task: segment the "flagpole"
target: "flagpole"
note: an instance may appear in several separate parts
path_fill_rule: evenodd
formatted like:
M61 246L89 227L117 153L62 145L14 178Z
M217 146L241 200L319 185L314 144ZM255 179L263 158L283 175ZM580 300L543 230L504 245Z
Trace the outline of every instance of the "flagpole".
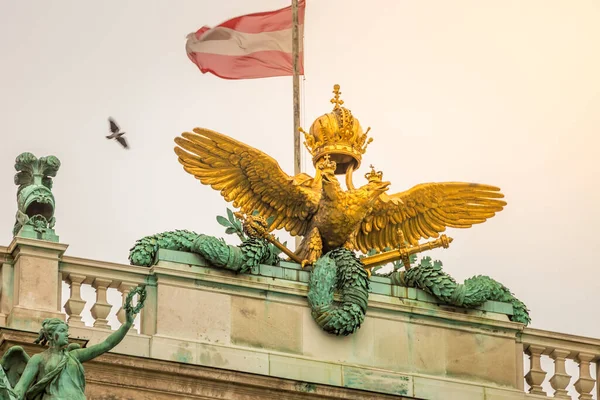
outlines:
M293 80L293 100L294 146L294 175L301 173L301 158L300 135L300 100L299 77L299 38L298 5L298 0L292 0L292 21L293 19L292 34Z
M298 4L298 0L292 0L292 43L293 73L293 100L294 146L294 175L301 173L301 160L300 129L300 99L299 76L299 37ZM295 248L298 249L301 241L297 235L295 238Z

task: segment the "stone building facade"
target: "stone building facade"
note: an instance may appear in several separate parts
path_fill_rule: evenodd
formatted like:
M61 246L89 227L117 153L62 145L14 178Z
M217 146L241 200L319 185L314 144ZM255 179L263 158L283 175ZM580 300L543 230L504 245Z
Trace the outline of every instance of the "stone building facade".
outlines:
M261 266L248 275L239 275L210 267L199 255L160 249L155 264L149 268L70 257L65 244L16 236L8 247L0 247L0 354L18 343L31 355L44 349L33 343L43 318L58 317L69 321L71 340L85 346L102 341L115 327L108 324L108 316L115 307L120 321L124 319L122 304L109 304L106 291L113 288L125 295L139 284L146 284L148 296L136 328L112 351L85 364L88 399L374 399L495 400L540 399L545 397L591 399L597 395L597 364L600 357L600 340L528 328L511 321L512 305L492 301L472 310L443 306L422 290L393 285L388 278L373 277L366 320L355 334L340 338L323 332L312 319L306 300L308 273L295 264L281 262L281 267ZM80 316L87 302L81 296L81 288L90 285L97 293L91 309L93 325L85 324ZM575 362L578 374L568 375L564 365ZM69 285L69 296L63 296L62 285Z

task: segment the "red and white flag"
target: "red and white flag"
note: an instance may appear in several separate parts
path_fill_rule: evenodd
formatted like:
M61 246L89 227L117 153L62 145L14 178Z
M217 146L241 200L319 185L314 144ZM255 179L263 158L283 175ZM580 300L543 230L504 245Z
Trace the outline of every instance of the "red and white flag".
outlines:
M191 61L198 66L202 73L209 72L221 78L228 79L246 79L293 75L292 40L292 6L279 10L245 15L231 19L213 28L205 26L194 33L190 33L187 38L186 47L187 54ZM303 32L305 9L305 0L298 0L299 74L303 76Z

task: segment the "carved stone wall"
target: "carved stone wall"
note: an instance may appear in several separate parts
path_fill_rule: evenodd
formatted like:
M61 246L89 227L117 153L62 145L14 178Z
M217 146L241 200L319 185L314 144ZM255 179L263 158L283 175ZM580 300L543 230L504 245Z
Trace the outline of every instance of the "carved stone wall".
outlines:
M226 400L243 399L247 400L272 399L288 399L292 400L311 399L350 399L354 400L371 399L408 399L407 397L386 395L310 383L256 375L230 370L198 366L119 354L109 353L84 364L86 375L86 395L89 400L149 400L192 399L219 399ZM41 346L32 344L38 334L30 332L0 328L0 353L2 354L13 345L21 345L31 356L45 349ZM86 340L71 340L85 347Z
M148 295L139 323L139 330L131 330L120 344L109 353L85 364L88 398L110 400L151 399L376 399L481 400L523 400L547 393L551 374L547 374L540 359L554 356L556 368L552 382L557 398L565 398L565 388L572 384L584 400L590 398L595 382L589 368L600 360L600 340L531 329L508 320L512 310L509 304L489 302L478 309L468 310L438 305L434 298L421 291L400 287L383 278L373 278L367 316L361 328L353 335L339 338L323 332L311 317L307 302L307 273L294 264L282 263L280 267L260 266L246 276L212 268L195 254L161 251L154 266L147 268L65 256L66 245L16 237L11 245L0 250L0 354L13 344L23 345L30 355L44 349L33 344L42 317L58 315L68 320L72 340L88 346L104 340L118 325L106 323L110 313L122 317L122 300L114 304L107 301L106 291L116 290L125 296L136 285L146 283ZM563 370L565 360L579 363L579 376L572 380ZM80 313L86 304L92 307L93 326L84 325ZM60 284L70 285L70 295L62 297ZM94 299L81 297L85 286L88 293L95 292ZM523 369L525 356L531 358L529 372ZM532 386L524 387L525 375Z

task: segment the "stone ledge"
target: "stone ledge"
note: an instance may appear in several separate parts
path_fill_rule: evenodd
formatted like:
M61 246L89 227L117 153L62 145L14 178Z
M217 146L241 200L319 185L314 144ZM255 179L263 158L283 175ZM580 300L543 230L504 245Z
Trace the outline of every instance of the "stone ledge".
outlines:
M371 276L371 293L391 297L399 298L448 307L453 310L463 308L446 305L430 294L420 289L404 287L392 284L390 278L375 276ZM252 270L249 275L307 284L309 279L309 272L301 268L299 264L282 261L279 266L260 265ZM204 258L197 254L171 250L160 249L157 253L155 260L155 264L160 264L164 265L165 262L190 266L203 267L211 268ZM511 304L494 301L488 301L480 306L468 310L475 310L509 316L513 316L513 308Z
M531 396L520 390L504 388L495 388L473 384L447 379L440 379L422 376L414 376L413 395L415 398L431 400L447 400L451 399L464 400L524 400ZM547 399L549 397L542 397Z
M176 398L195 399L217 398L227 400L233 400L242 397L251 400L270 398L281 398L293 400L312 399L389 400L406 400L414 398L433 400L459 399L464 400L523 400L532 397L518 390L493 387L416 374L401 374L381 370L339 364L337 369L334 363L321 363L294 357L295 361L283 360L288 356L268 353L269 373L235 371L230 367L215 367L201 363L174 362L169 360L134 356L122 354L120 345L112 351L84 364L87 384L86 394L90 400L104 398L108 395L115 400L138 400L147 399L164 400ZM43 346L32 344L38 333L5 328L0 328L0 355L12 346L21 345L30 356L44 350ZM328 380L319 374L320 364L328 364L329 370L339 374L338 378L331 374L329 384L317 382ZM84 327L77 330L85 336L96 336L98 329ZM70 339L84 347L91 345L93 341ZM284 368L291 363L295 364L293 369Z
M427 375L420 373L397 371L340 362L320 360L304 355L295 355L264 349L249 348L230 344L219 344L203 341L185 340L161 335L147 336L132 332L110 353L173 362L184 365L218 368L232 372L240 372L304 382L310 385L324 385L364 390L376 393L383 393L432 399L446 399L442 397L421 397L432 392L449 393L463 393L466 399L495 399L502 400L517 399L514 391L507 391L493 384L481 382L471 382ZM75 341L81 341L89 346L98 343L114 331L87 327L71 327L71 333ZM4 334L11 332L22 335L21 331L7 329ZM497 396L483 395L487 390L497 394ZM35 336L35 333L27 333L26 336ZM349 348L339 343L347 352ZM41 348L31 344L32 348Z
M134 331L130 331L119 345L113 349L113 352L126 355L145 357L150 357L150 345L151 337L147 335L141 335ZM73 339L85 341L88 346L94 345L99 343L106 339L110 334L114 333L114 330L100 329L99 328L75 326L69 326L70 340Z
M402 375L388 371L377 371L373 369L369 369L346 366L342 366L342 373L343 387L352 388L396 395L409 396L413 396L413 377L406 375Z
M275 302L307 306L306 299L309 287L306 283L290 281L284 279L247 274L237 274L223 269L182 264L164 261L159 261L150 271L158 277L158 285L165 284L183 289L192 289L265 300ZM461 308L434 303L376 294L371 293L369 297L369 312L372 316L374 312L392 313L389 318L396 319L402 315L407 313L427 319L442 319L453 321L456 329L472 330L473 326L480 325L494 334L503 335L503 331L511 331L510 335L514 337L514 332L522 329L522 324L509 321L508 315L473 309ZM335 295L335 300L339 300L339 296Z
M226 270L160 261L151 270L156 274L159 298L170 299L171 305L158 315L158 320L185 321L189 328L171 329L171 323L159 327L152 340L151 357L264 374L266 365L270 375L330 385L343 385L342 366L356 367L364 371L379 369L386 373L369 375L370 388L375 389L388 380L386 376L405 375L413 372L477 382L483 385L516 387L517 376L513 371L518 362L514 347L516 334L522 329L522 324L506 321L506 315L490 318L491 314L476 310L452 310L429 303L374 294L370 298L367 318L359 330L350 337L335 337L322 332L311 316L306 302L307 284L278 278L250 275L240 275ZM498 361L491 363L478 356L483 352L492 352ZM191 308L179 307L180 304L195 304ZM201 338L196 332L207 329ZM394 394L400 393L401 388L395 388Z
M230 373L246 373L267 378L277 378L290 381L302 382L309 388L325 385L331 387L354 389L372 393L372 397L362 398L379 398L375 394L388 394L398 396L425 398L429 400L446 400L450 398L458 398L468 400L514 400L526 398L524 393L514 389L495 387L453 379L410 373L403 373L342 363L319 361L305 357L227 345L218 345L204 342L184 340L156 335L151 338L150 347L151 359L178 363L181 367L185 365L212 368ZM123 354L120 346L110 353Z
M600 339L580 336L569 334L532 328L526 328L519 336L519 340L524 343L528 343L524 348L525 351L529 346L534 344L543 346L545 349L542 354L549 355L556 349L566 350L570 352L567 358L575 358L578 353L584 353L597 354L591 361L593 363L600 362Z
M44 258L54 260L59 259L64 254L68 247L67 244L31 238L26 238L17 236L16 238L15 236L6 251L13 257L13 262L17 262L20 256L29 256L39 258Z
M108 288L117 288L123 282L138 284L141 283L147 283L150 272L149 268L139 266L127 265L68 256L63 256L59 263L59 270L63 275L64 279L69 273L73 273L87 276L81 284L92 284L93 280L97 278L109 279L111 282Z
M5 263L11 263L12 261L10 253L8 252L8 248L3 246L0 246L0 264Z
M49 318L58 318L64 321L66 316L62 312L45 309L45 310L19 306L13 306L10 312L6 317L6 324L12 328L28 330L35 329L39 329L44 319Z
M86 395L88 399L143 400L151 398L155 400L219 398L225 400L233 400L243 398L251 400L283 398L292 400L315 399L339 399L360 400L364 399L385 400L408 400L408 398L340 387L336 387L302 381L278 378L230 370L120 354L112 351L84 364L86 374ZM0 328L0 356L14 345L21 345L30 356L43 351L44 347L32 343L38 333ZM71 341L85 347L88 341L75 339ZM81 328L82 332L93 328Z

